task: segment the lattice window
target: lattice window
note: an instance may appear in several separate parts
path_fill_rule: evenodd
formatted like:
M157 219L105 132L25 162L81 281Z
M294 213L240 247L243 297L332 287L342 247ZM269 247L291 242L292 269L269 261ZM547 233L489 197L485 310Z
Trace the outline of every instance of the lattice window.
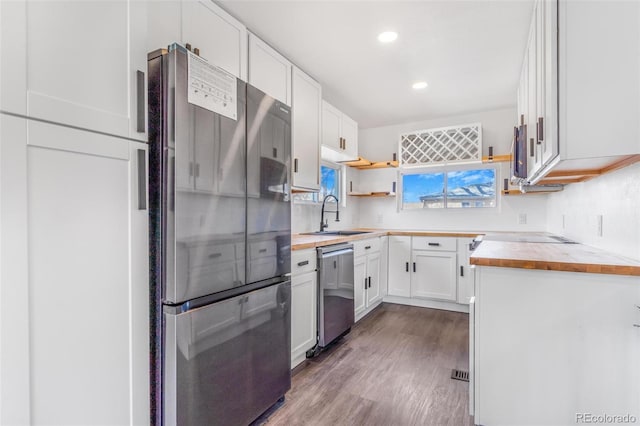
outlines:
M408 132L400 135L400 166L420 166L451 163L469 163L482 161L482 132L481 123L470 124Z

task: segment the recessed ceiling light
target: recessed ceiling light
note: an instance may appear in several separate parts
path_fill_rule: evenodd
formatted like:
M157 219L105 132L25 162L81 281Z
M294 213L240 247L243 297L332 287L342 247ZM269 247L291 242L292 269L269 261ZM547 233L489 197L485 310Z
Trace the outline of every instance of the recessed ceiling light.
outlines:
M391 31L386 31L388 32L383 32L378 35L378 40L382 43L389 43L395 41L399 35L395 32Z
M422 81L418 82L417 82L412 85L412 88L416 90L425 89L428 85L426 82Z

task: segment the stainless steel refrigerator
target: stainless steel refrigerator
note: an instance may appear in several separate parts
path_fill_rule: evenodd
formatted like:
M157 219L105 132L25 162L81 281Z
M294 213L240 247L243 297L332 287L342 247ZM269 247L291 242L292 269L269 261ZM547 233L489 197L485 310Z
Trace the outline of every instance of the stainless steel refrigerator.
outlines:
M149 181L152 312L152 419L156 425L242 425L250 423L284 396L290 385L290 108L193 54L179 44L149 54L148 70L149 96Z

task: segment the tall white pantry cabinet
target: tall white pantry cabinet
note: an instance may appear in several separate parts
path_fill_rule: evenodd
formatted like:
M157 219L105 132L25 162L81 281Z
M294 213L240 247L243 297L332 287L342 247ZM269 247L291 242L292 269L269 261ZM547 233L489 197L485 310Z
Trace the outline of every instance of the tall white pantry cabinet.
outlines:
M0 118L0 261L0 424L78 424L93 421L106 424L149 424L149 354L148 215L146 208L146 144L3 114Z
M149 322L147 182L146 83L147 52L177 39L175 34L147 23L154 13L166 12L176 4L157 6L152 14L148 2L120 1L106 2L46 2L0 1L0 424L149 424ZM166 28L181 28L169 23Z

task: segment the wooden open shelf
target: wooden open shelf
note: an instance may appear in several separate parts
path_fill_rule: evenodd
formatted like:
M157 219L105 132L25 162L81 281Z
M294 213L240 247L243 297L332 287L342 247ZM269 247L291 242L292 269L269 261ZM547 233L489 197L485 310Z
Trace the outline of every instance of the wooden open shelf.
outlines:
M511 161L511 154L506 154L504 155L498 155L491 157L487 156L483 156L482 158L482 162L485 163L507 162Z
M543 191L524 193L518 189L511 189L507 190L503 190L501 191L502 195L514 196L519 195L540 195L549 194L558 191Z
M553 170L546 175L538 184L569 184L573 183L584 182L594 178L614 171L636 163L640 161L640 155L630 155L616 162L599 169L564 170Z
M363 197L395 197L396 194L391 192L377 192L359 193L354 192L346 194L350 196Z
M386 161L372 162L368 160L358 156L358 160L349 161L342 163L348 166L361 170L375 169L388 168L397 168L399 164L398 161Z
M584 182L605 174L612 172L636 163L640 162L640 154L636 155L630 155L625 157L618 161L598 169L554 170L550 171L546 176L537 183L537 185L542 185L557 184L566 185L574 183ZM518 190L503 190L501 195L523 195L546 194L554 191L546 192L537 192L523 193Z

